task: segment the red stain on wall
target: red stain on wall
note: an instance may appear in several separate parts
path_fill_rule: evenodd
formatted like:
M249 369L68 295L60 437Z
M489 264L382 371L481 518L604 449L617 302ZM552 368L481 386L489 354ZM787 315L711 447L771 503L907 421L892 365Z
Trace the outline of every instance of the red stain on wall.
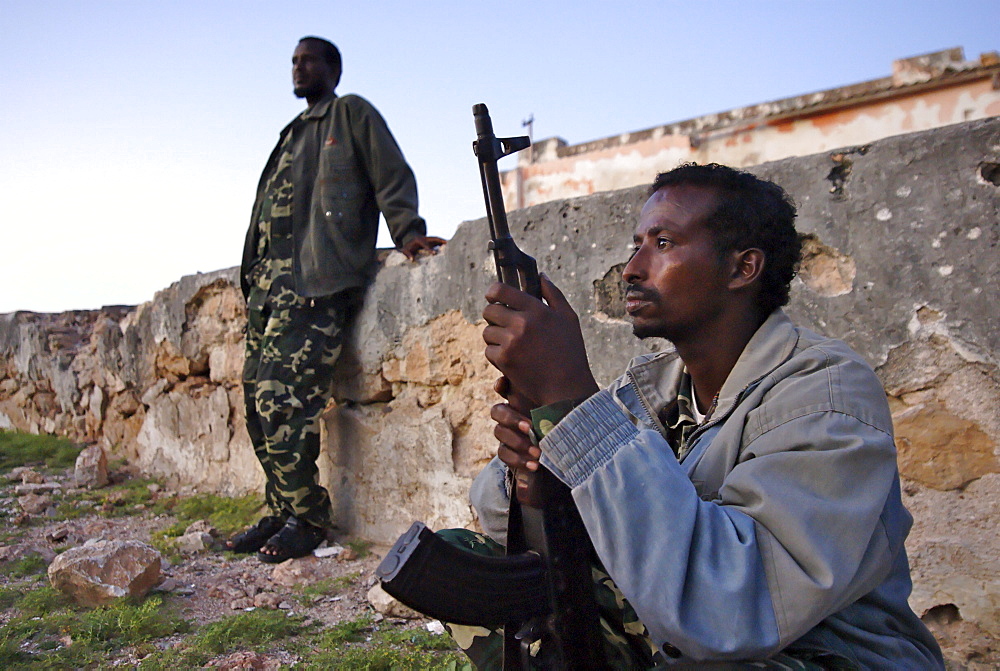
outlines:
M782 120L780 121L774 122L771 126L781 133L790 133L794 132L794 128L795 122L792 120Z
M838 127L852 123L861 116L861 112L857 108L848 109L825 113L814 116L809 119L812 124L823 133L830 133ZM871 113L875 112L870 105L865 108L865 113ZM880 116L880 114L876 113L872 116Z

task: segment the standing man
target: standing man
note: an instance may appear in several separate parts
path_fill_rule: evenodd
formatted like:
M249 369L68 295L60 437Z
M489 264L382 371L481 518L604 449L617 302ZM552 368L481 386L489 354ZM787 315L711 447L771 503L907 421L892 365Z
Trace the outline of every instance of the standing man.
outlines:
M257 552L262 562L275 563L308 554L321 543L331 523L329 493L318 483L319 419L332 393L332 373L341 351L344 330L376 268L375 249L380 211L385 218L395 245L411 260L420 252L433 252L446 241L426 235L426 224L419 214L415 177L378 110L360 96L334 94L342 72L340 50L326 39L307 37L300 40L292 56L292 76L295 96L306 99L308 108L283 129L260 178L241 265L241 286L247 302L248 322L243 380L248 432L266 476L265 498L271 514L226 543L233 552Z
M473 500L485 531L496 541L504 542L508 497L505 470L547 468L570 487L598 557L593 574L609 658L616 669L681 664L684 668L943 669L939 647L907 603L911 585L904 543L912 521L901 502L892 424L883 388L870 367L846 345L794 325L783 312L799 255L794 206L779 186L725 166L687 164L656 178L635 230L633 253L623 272L627 308L637 338L662 337L674 344L670 351L636 358L618 381L601 391L590 370L577 316L555 285L543 277L543 302L502 283L487 291L486 357L504 374L496 387L508 400L492 409L500 451L473 486ZM497 633L457 628L456 637L483 670L495 659ZM531 431L541 437L538 447L527 438Z

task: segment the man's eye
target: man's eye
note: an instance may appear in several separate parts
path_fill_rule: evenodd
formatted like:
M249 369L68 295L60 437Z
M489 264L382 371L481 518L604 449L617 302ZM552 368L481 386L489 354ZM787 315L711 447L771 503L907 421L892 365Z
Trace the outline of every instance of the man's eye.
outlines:
M666 238L657 238L657 249L665 249L671 245L671 241Z

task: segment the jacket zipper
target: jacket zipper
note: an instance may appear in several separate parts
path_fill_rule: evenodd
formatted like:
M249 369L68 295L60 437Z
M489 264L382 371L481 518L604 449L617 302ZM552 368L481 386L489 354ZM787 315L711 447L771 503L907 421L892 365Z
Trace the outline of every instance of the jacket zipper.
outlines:
M637 398L646 414L649 425L655 427L664 439L668 440L665 427L657 420L655 415L650 407L646 398L642 393L631 371L628 371L629 383L634 390Z

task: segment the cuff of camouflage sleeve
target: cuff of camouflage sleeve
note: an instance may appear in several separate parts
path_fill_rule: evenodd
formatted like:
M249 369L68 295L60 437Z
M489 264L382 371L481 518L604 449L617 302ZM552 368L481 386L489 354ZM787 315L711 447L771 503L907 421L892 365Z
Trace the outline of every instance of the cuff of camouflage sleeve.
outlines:
M532 425L535 434L539 440L545 436L566 416L574 409L590 397L577 399L560 401L549 405L534 409L531 412Z

